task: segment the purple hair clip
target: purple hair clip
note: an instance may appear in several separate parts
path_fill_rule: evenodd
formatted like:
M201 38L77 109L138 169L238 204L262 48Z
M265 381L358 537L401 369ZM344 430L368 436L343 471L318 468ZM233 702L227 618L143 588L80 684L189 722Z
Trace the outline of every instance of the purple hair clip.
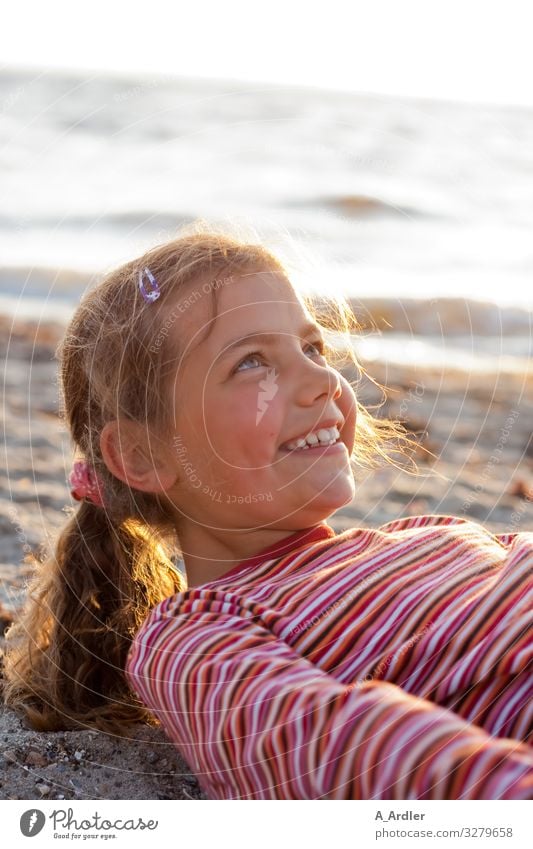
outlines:
M139 272L139 289L145 301L150 303L155 301L161 294L157 283L153 275L149 269L146 267ZM146 289L144 283L144 277L146 274L152 287L151 291Z

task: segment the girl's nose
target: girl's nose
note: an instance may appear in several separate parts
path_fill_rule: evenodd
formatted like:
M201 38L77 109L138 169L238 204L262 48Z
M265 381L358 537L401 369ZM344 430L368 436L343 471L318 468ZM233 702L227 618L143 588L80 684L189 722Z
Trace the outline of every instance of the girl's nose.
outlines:
M336 399L342 394L342 386L339 372L331 366L320 365L307 358L307 365L305 362L301 372L297 377L298 387L298 391L311 401L324 396Z

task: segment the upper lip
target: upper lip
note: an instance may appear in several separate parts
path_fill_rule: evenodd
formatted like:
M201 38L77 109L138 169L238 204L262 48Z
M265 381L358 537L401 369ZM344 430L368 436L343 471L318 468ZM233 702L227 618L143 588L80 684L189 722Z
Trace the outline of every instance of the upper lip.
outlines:
M344 423L342 418L337 417L335 418L331 418L325 419L317 424L311 426L306 430L285 440L280 447L282 447L288 443L300 438L304 438L311 433L316 432L322 428L327 429L325 428L336 427L340 431Z

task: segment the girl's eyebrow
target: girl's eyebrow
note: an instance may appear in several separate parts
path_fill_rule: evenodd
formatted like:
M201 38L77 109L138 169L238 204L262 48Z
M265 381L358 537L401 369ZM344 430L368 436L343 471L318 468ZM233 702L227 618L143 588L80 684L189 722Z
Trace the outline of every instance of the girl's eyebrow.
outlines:
M219 356L219 360L224 360L229 356L233 354L235 350L256 341L265 344L270 344L274 345L279 343L281 333L267 333L255 332L229 342L223 351ZM317 332L323 339L321 327L314 323L307 323L301 328L300 333L301 337L313 332Z

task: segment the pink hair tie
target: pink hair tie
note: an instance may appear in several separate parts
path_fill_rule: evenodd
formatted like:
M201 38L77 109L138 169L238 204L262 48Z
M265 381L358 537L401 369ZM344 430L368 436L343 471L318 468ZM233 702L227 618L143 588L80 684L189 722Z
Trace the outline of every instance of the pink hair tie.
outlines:
M72 497L79 501L86 498L97 506L104 507L104 503L102 495L103 488L101 480L92 466L85 459L74 462L72 470L69 476L69 482L73 488L71 492Z

